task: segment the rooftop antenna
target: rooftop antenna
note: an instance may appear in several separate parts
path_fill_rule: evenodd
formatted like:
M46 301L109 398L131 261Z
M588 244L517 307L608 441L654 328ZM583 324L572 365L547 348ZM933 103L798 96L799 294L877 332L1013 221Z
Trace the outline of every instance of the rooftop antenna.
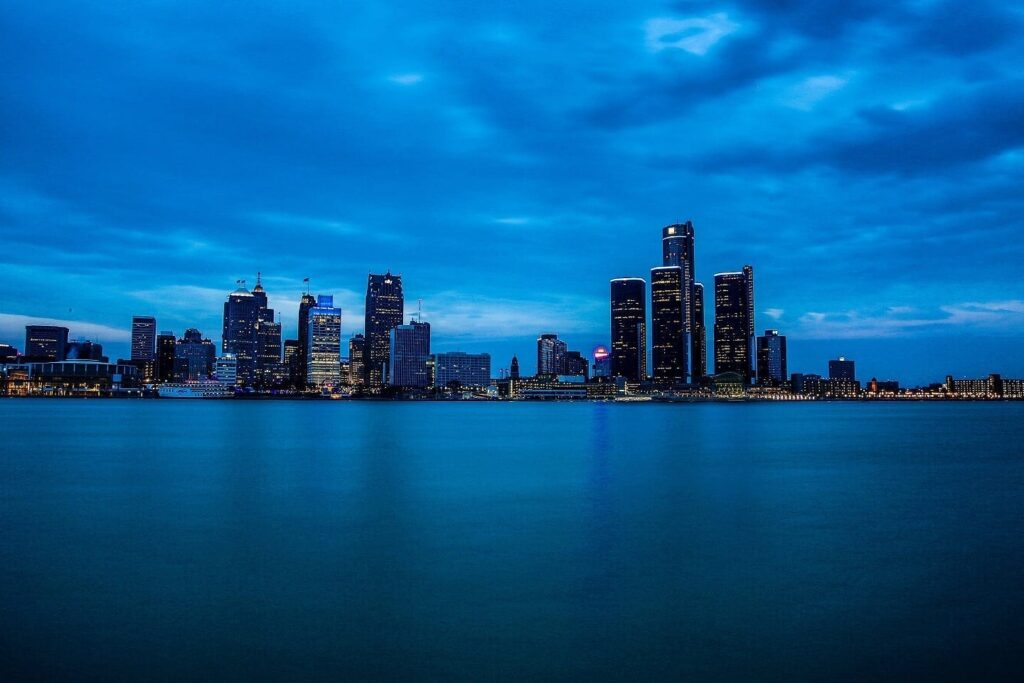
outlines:
M418 299L417 322L422 322L422 298Z

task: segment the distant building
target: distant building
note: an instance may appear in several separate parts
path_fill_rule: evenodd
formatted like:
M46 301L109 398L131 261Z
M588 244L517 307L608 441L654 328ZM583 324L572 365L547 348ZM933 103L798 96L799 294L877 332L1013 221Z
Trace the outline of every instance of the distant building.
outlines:
M474 354L462 352L437 353L434 357L434 386L440 388L450 388L454 386L465 388L482 388L490 385L491 375L491 358L489 353Z
M365 386L366 380L366 342L364 334L356 334L349 341L349 371L350 375L349 380L350 385L354 388L359 388Z
M218 383L227 386L234 386L238 384L237 369L237 358L232 354L224 354L216 359L215 364L215 378Z
M641 278L619 278L611 280L611 367L612 374L633 381L641 381L646 379L647 373L646 343L646 282Z
M704 287L700 282L695 282L693 292L693 321L691 355L691 382L700 383L707 375L707 333L705 325Z
M258 353L257 326L261 311L260 303L256 297L244 287L244 283L240 281L240 287L229 295L224 305L223 318L222 353L234 356L237 364L237 383L241 386L253 386L256 381L257 357Z
M581 376L585 378L589 378L589 362L587 358L578 351L567 351L565 355L562 375L567 376Z
M308 325L307 370L306 385L317 388L328 386L336 386L341 383L340 370L341 346L341 309L333 306L333 296L319 295L317 299L317 306L308 310Z
M266 387L274 386L278 383L282 361L282 323L259 319L256 324L257 352L257 379L259 384Z
M567 351L567 346L565 342L558 339L557 334L542 334L537 340L537 375L556 375L564 373L565 355Z
M678 375L674 364L665 354L670 344L664 337L665 329L661 330L661 355L663 363L660 373L655 363L653 374L656 378L689 381L696 375L694 365L697 355L694 350L697 307L695 299L695 231L691 221L666 226L662 229L663 267L679 267L679 295L682 308L680 351L676 350L671 354L678 357L682 370L682 376ZM664 324L666 308L671 302L666 301L668 282L665 278L673 277L663 272L659 280L659 297L662 301L660 319ZM654 272L652 270L652 326L656 325L653 320L654 314L653 298L655 294ZM654 353L653 349L655 330L652 328L652 364ZM665 367L664 362L669 362L669 366Z
M675 265L653 268L651 272L651 317L652 375L655 380L663 380L685 382L688 378L689 337L687 330L687 313L686 308L689 298L684 296L683 269Z
M175 381L175 361L177 353L176 345L177 341L172 331L162 331L157 335L157 339L155 371L155 380L161 382L171 382Z
M0 363L9 363L16 362L18 358L18 352L16 348L10 345L4 343L0 343Z
M130 356L131 360L155 360L157 324L156 318L151 316L133 316L132 321Z
M515 380L520 379L520 367L518 359L516 355L514 355L511 361L510 366L510 371L509 375L510 379Z
M766 330L763 336L757 337L757 376L759 383L768 386L781 386L788 379L786 337L779 334L778 330Z
M175 380L180 381L197 381L209 379L214 370L214 365L216 358L216 346L210 339L204 338L201 332L195 328L189 328L184 333L183 337L177 341L175 348Z
M104 363L109 362L109 358L103 355L103 349L102 345L88 340L74 340L67 343L65 357L66 360L89 360Z
M389 271L382 275L371 273L368 277L366 300L364 333L366 340L366 385L372 389L379 388L388 383L389 375L390 347L391 331L404 322L404 296L401 275L392 275Z
M593 352L593 372L592 376L595 378L606 378L612 376L611 365L611 355L607 348L603 346L597 346Z
M389 346L390 385L397 387L422 388L429 386L430 380L427 364L430 354L430 324L425 322L413 321L411 323L394 327L391 331Z
M855 361L841 357L840 358L829 361L828 365L829 379L835 379L855 380Z
M66 357L69 330L65 327L42 325L27 325L24 360L40 362L51 361L63 361Z
M304 380L300 381L298 373L299 353L299 339L284 340L283 349L283 364L287 370L288 376L288 383L295 388L299 388L304 385Z
M714 339L715 369L716 376L729 371L741 375L744 384L748 385L753 381L755 373L754 301L753 270L748 264L739 272L720 273L715 275L715 316Z
M308 368L308 345L309 311L316 306L316 298L307 292L301 296L298 315L298 336L293 375L295 387L301 390L306 384Z

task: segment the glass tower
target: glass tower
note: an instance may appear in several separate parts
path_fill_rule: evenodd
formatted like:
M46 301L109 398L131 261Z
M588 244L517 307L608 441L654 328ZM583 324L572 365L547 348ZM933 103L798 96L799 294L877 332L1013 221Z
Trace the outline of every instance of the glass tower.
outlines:
M613 376L620 376L631 381L640 381L646 379L647 371L646 344L646 282L641 278L618 278L611 280L611 353L612 357L611 370Z
M751 384L755 375L754 331L753 270L748 264L739 272L720 273L715 275L715 312L714 339L715 373L733 372L739 375L745 384Z
M364 331L366 339L366 383L370 388L377 389L387 383L390 354L390 346L391 330L404 322L404 297L401 276L388 273L381 275L371 273L368 277L365 311L365 320Z
M665 266L651 269L652 374L655 379L683 381L687 380L687 359L689 351L684 331L686 314L682 283L683 269L678 266Z

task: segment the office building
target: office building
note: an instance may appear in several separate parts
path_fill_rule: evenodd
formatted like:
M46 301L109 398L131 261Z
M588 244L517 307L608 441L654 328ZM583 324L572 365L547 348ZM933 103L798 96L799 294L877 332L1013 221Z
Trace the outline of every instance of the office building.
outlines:
M157 324L155 317L149 316L133 316L132 321L130 356L131 360L155 360Z
M578 351L567 351L565 354L564 366L562 376L581 376L585 378L589 378L589 363L587 358Z
M239 288L229 295L224 305L223 320L222 354L230 354L235 358L237 382L239 386L255 386L258 350L257 325L262 309L257 298L244 287L244 281L239 281Z
M695 235L692 221L665 226L662 230L663 267L680 267L679 283L683 312L682 329L683 343L685 351L681 359L683 366L683 378L676 377L671 369L669 377L663 374L662 378L690 381L697 375L693 367L697 355L694 351L695 343L694 339L696 311L695 292ZM652 297L654 288L652 280Z
M829 379L834 379L855 380L855 361L840 356L838 359L830 360L828 364Z
M612 376L611 367L611 355L608 349L603 346L597 346L593 352L593 378L609 378Z
M753 304L753 268L745 265L742 271L715 274L715 310L714 341L715 371L716 375L729 372L737 374L745 385L751 384L754 378L755 346Z
M308 343L309 311L316 306L317 300L307 291L301 298L298 312L297 345L294 367L294 383L297 389L305 388L308 366Z
M103 355L103 349L102 345L88 340L74 340L67 343L65 357L66 360L89 360L104 363L108 363L110 359Z
M175 381L175 361L177 354L177 339L172 331L161 331L156 338L155 380L159 382L171 382Z
M646 343L646 282L641 278L619 278L611 280L611 367L612 374L633 381L641 381L646 379L647 373Z
M758 382L765 386L781 386L788 380L787 362L786 337L779 334L778 330L766 330L763 336L757 337L757 374Z
M227 386L234 386L238 384L237 369L237 358L232 354L224 354L216 359L215 364L215 378L218 383Z
M392 328L389 343L390 360L388 365L390 369L389 384L396 387L423 388L429 386L430 382L427 363L430 356L430 324L425 322L413 321L410 323Z
M542 334L537 340L537 375L556 375L563 374L565 363L565 355L567 351L567 346L565 342L558 339L557 334Z
M481 388L486 387L490 384L491 374L491 356L487 353L474 354L462 352L437 353L434 357L434 386L442 389L453 388Z
M299 382L298 370L299 348L299 339L290 339L283 342L283 364L287 372L288 384L294 388L297 388L305 382Z
M282 328L281 323L270 320L258 319L256 324L257 350L257 375L258 383L263 386L274 386L281 371L279 367L282 363Z
M686 333L686 301L684 295L683 270L677 265L652 268L651 273L651 311L652 375L654 379L682 382L687 381L687 376L689 345Z
M694 282L692 303L693 307L693 324L691 336L691 381L695 383L701 383L707 375L707 334L705 322L704 287L702 283Z
M17 361L18 357L18 352L16 348L5 343L0 343L0 363L12 363Z
M69 330L65 327L42 325L27 325L24 357L25 361L41 362L50 361L63 361L66 357Z
M214 370L214 366L216 359L216 346L210 339L204 338L201 332L195 328L189 328L184 333L183 337L177 340L175 351L175 381L199 381L209 379Z
M334 306L333 296L321 295L317 297L317 305L308 310L308 333L306 386L316 388L340 386L341 381L340 370L341 348L341 309Z
M362 334L356 334L349 341L349 384L354 388L360 388L365 386L366 378L365 360L366 348L365 336Z
M368 278L366 298L364 331L366 340L366 383L369 388L377 389L389 382L388 368L391 356L390 347L391 331L404 322L404 298L401 275L392 275L389 271L384 275L370 274Z
M518 359L516 355L514 355L511 361L510 365L509 378L513 380L518 380L520 377L520 367Z

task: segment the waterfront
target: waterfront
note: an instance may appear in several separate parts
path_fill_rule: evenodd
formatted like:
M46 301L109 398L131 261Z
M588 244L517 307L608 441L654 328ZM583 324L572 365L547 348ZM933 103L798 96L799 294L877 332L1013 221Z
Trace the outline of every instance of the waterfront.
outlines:
M0 462L0 638L5 676L67 679L308 678L474 680L560 679L877 680L913 676L946 679L1000 678L1024 666L1024 403L722 403L690 404L217 401L6 401L0 401L5 441Z

